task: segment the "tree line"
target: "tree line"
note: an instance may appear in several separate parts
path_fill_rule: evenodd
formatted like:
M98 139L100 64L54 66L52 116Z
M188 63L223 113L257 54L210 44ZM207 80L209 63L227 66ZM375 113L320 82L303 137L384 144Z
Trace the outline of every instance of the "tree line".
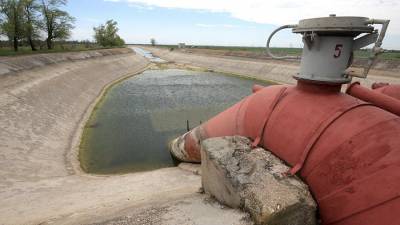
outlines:
M104 47L121 46L122 46L126 43L125 42L117 33L119 30L117 26L118 25L116 21L112 20L108 20L106 23L93 28L94 34L94 38L98 44Z
M75 19L66 12L60 9L67 4L67 0L0 0L0 35L7 37L15 52L18 51L19 43L25 40L33 51L37 50L35 42L42 39L44 37L48 49L53 49L55 40L64 40L70 37Z

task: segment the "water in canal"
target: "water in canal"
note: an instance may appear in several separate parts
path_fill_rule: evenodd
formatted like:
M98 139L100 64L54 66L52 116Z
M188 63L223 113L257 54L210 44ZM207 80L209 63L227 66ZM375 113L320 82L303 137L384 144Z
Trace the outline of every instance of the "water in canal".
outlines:
M173 162L167 147L168 142L174 138L186 132L188 119L191 128L217 114L251 93L251 86L256 83L266 85L266 83L216 73L169 69L170 70L148 70L141 74L125 80L113 86L94 110L85 128L80 148L79 156L82 167L86 172L104 174L143 171L173 166Z

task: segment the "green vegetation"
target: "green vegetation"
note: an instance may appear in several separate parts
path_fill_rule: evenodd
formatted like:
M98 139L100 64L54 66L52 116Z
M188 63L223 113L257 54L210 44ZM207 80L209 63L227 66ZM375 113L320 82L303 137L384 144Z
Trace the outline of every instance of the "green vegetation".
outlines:
M19 40L23 37L24 31L24 17L23 15L24 1L18 0L1 0L0 2L1 22L0 26L2 34L7 36L13 44L14 51L18 51L18 44Z
M0 35L7 38L14 51L17 52L22 43L28 43L32 51L37 51L36 42L40 41L42 33L46 34L45 39L48 51L49 50L53 49L53 41L61 41L69 38L73 27L74 18L70 16L67 12L59 9L67 4L67 0L41 0L39 3L39 0L0 0Z
M150 39L150 44L153 46L157 45L156 44L156 40L153 38Z
M36 1L32 0L24 0L23 3L23 10L22 14L24 15L24 26L23 30L24 30L23 36L26 37L27 40L30 46L32 51L36 51L37 49L34 40L36 40L40 38L40 28L41 28L43 24L39 16L40 6Z
M53 48L53 40L64 40L70 37L71 31L74 27L73 24L75 20L72 16L70 16L67 12L60 9L61 7L66 5L67 0L42 0L41 6L39 7L42 13L43 17L43 24L44 30L47 35L46 41L48 50Z
M18 51L14 51L13 48L8 46L8 42L5 41L1 42L0 40L0 56L14 56L32 54L48 53L67 52L84 51L96 49L106 49L95 43L87 41L79 41L81 42L75 41L63 42L59 41L53 43L53 48L49 50L46 46L46 42L42 41L40 42L36 42L37 47L37 51L32 51L30 47L26 43L22 43Z
M94 28L93 29L95 33L94 37L97 43L104 47L123 46L125 43L123 39L117 34L118 30L117 26L117 22L112 20L108 20L105 24Z
M40 53L66 52L71 51L82 51L124 45L124 41L116 34L118 30L117 23L111 20L105 24L95 29L95 36L99 37L96 43L89 41L66 41L71 35L75 20L68 12L61 10L67 3L67 0L0 0L0 56L11 56Z
M400 60L400 51L396 50L390 50L385 52L380 55L379 56L380 59L391 60ZM370 54L370 51L368 50L360 50L355 52L355 57L358 58L368 58Z
M259 54L265 53L265 47L254 47L234 46L189 46L188 49L206 49L215 50L234 51L232 52L238 51L242 51L252 53L261 53ZM271 50L274 54L281 55L301 55L303 49L299 48L271 48ZM379 56L380 59L391 60L400 60L400 51L396 50L389 50ZM357 59L358 58L365 59L369 57L369 50L365 49L354 52ZM178 48L178 45L158 45L158 46L167 48L172 49Z

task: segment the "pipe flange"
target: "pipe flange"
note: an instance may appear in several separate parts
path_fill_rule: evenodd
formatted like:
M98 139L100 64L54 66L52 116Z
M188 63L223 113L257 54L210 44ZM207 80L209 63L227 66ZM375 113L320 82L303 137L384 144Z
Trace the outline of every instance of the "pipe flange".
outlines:
M320 35L331 34L333 33L337 35L339 34L346 35L356 36L362 33L371 33L374 31L374 27L369 25L368 23L370 19L365 17L350 17L348 16L338 17L334 16L316 18L306 19L300 20L298 25L293 29L293 33L303 33L314 32Z

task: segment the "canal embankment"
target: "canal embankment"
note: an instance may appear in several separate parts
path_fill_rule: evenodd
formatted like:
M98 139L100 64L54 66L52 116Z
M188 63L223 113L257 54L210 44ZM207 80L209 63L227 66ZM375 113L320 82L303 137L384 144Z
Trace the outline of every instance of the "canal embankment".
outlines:
M142 48L167 61L181 64L201 67L216 71L246 76L262 80L267 80L279 83L289 84L293 84L297 81L293 77L299 70L299 61L294 60L282 60L264 59L247 57L229 56L221 54L215 54L211 51L198 51L190 49L176 49L172 50L167 48L146 46L139 46ZM400 64L399 60L388 62L389 61L380 60L369 73L367 79L354 78L353 81L358 81L363 85L370 86L375 82L400 83ZM358 65L363 65L363 62L359 62Z
M81 135L86 122L95 106L109 87L116 82L139 73L148 68L151 61L127 48L120 53L103 52L103 54L84 52L97 57L83 57L57 61L56 58L69 58L64 55L54 55L54 61L51 55L45 55L51 62L46 64L41 55L18 58L1 58L0 95L0 224L84 224L104 221L121 216L132 214L140 220L135 224L146 224L146 221L161 221L171 224L178 224L182 221L192 220L218 224L223 220L238 225L244 215L236 210L223 209L218 203L204 204L205 197L197 192L201 186L200 176L177 167L120 175L93 175L84 173L79 167L78 152ZM187 213L187 207L201 209L202 213ZM203 213L208 213L209 217L203 219ZM148 216L149 212L155 212Z
M29 70L40 67L47 66L53 64L57 64L65 62L71 62L102 57L107 56L111 56L132 53L132 49L128 48L116 48L112 49L106 49L87 51L72 52L62 53L50 53L27 55L23 56L1 57L0 64L0 76L5 75L11 73L20 72L25 70Z
M139 72L146 68L150 62L129 50L126 54L111 54L99 57L53 63L32 68L17 70L0 76L0 184L0 224L25 224L54 223L75 223L77 218L96 216L99 211L112 212L128 205L143 204L144 200L153 201L167 194L169 199L195 192L199 185L199 177L175 168L161 170L147 174L139 173L132 176L92 176L83 174L73 168L73 162L77 162L74 145L78 142L76 137L85 121L85 117L105 88L114 81ZM13 67L24 67L24 60L15 58Z

